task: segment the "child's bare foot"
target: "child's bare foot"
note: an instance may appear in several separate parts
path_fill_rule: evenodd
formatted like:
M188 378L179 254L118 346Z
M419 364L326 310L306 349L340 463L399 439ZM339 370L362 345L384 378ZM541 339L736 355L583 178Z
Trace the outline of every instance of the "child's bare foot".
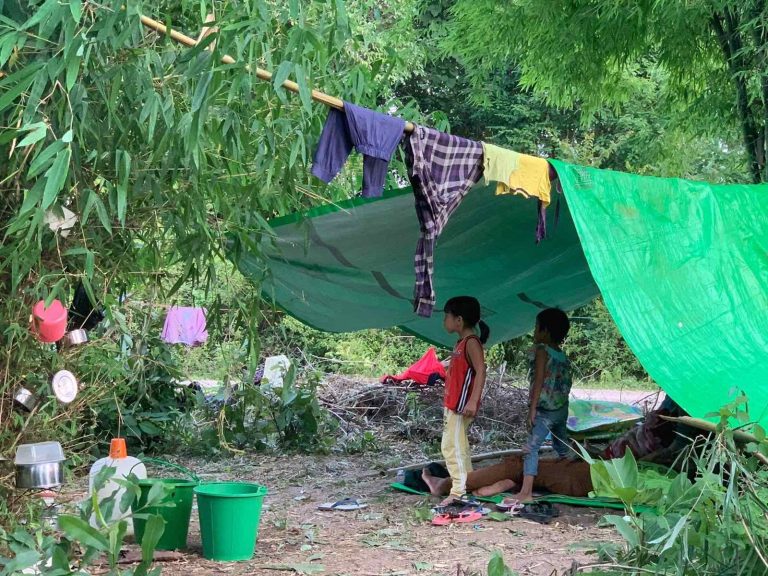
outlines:
M447 492L445 479L437 477L432 475L426 467L422 471L422 478L429 488L431 496L442 496Z
M516 501L520 503L528 503L533 501L533 497L532 493L528 492L522 492L522 491L518 493L505 500L505 502L510 501Z
M490 485L479 488L473 492L476 496L485 497L491 496L512 490L516 486L515 482L510 479L503 479Z
M454 503L457 499L455 496L450 495L444 499L440 502L439 506L443 507L448 506Z

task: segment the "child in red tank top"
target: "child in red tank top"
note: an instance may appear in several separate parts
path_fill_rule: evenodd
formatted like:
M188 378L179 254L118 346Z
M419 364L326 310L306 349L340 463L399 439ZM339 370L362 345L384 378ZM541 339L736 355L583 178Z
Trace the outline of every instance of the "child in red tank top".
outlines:
M448 333L456 333L460 339L454 348L451 358L446 380L444 400L444 428L441 446L442 453L452 480L451 495L442 503L446 504L465 495L466 476L471 470L471 460L467 434L468 428L478 411L486 373L483 346L489 336L489 328L480 318L480 304L474 297L462 296L450 299L445 306L444 327ZM480 337L475 332L476 325L480 331Z

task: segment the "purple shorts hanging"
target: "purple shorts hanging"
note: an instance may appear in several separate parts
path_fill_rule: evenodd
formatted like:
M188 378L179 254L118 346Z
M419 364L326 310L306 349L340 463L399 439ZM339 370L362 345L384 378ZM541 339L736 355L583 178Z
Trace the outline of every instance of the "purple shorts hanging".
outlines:
M313 159L312 174L327 183L332 181L344 165L353 147L364 156L363 165L363 183L362 196L367 197L377 197L382 195L387 173L388 164L403 136L405 125L404 120L344 102L344 110L330 109Z

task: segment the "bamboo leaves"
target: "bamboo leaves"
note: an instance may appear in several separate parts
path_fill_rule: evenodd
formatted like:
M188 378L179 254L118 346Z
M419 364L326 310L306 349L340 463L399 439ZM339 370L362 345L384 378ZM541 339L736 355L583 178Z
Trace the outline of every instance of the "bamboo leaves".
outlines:
M29 132L16 146L23 147L32 145L46 137L47 127L46 122L36 122L36 123L23 126L21 129L22 132Z
M312 108L311 89L308 77L302 65L297 63L294 68L297 81L299 88L299 93L303 108L308 114L312 114Z
M77 23L79 23L82 15L82 0L69 0L69 7L73 20Z
M53 159L65 146L64 140L59 140L50 144L34 157L27 172L27 177L33 179L43 172L49 166Z
M273 85L277 94L283 102L287 101L285 90L282 85L288 79L293 67L293 63L289 61L282 61L273 77Z
M201 107L207 95L209 86L213 75L213 71L208 71L202 77L196 87L192 100L191 111L196 113Z
M57 153L56 157L52 165L45 174L46 180L42 201L42 209L44 210L51 206L64 186L69 172L69 167L71 155L71 148L68 146Z
M24 92L25 92L36 79L36 74L46 65L42 62L38 62L26 67L24 67L0 81L0 88L3 92L0 96L0 113L2 113Z
M28 30L44 22L53 15L59 6L58 0L46 0L42 6L38 7L33 16L23 25L22 29Z
M217 289L216 269L229 245L249 246L260 259L258 238L269 232L269 217L305 208L332 195L334 200L351 193L342 186L310 192L308 162L325 114L313 114L312 87L317 85L330 94L351 95L349 75L375 59L348 34L353 8L325 3L287 2L226 5L217 16L216 52L182 47L145 31L131 2L122 10L81 0L36 0L0 17L0 125L8 128L0 137L0 151L6 155L6 180L0 187L0 281L5 282L0 299L0 316L21 326L27 323L24 300L13 295L22 287L25 297L48 297L54 288L63 295L80 281L92 301L119 286L138 291L151 282L160 299L176 288ZM199 5L157 0L148 16L173 14L174 20L194 29ZM76 229L66 237L52 232L44 217L65 207L77 215ZM258 349L257 320L246 327L248 348ZM252 72L260 65L275 71L272 83L260 81ZM295 75L299 95L288 95L281 84ZM231 53L237 64L219 65L217 55ZM366 21L367 9L355 6L357 23ZM252 312L259 307L254 301L237 305ZM379 88L366 86L366 95L379 96ZM369 82L370 76L362 75L355 82Z
M127 152L123 150L118 150L116 155L115 170L117 177L117 184L116 188L117 196L117 215L121 226L125 227L126 212L128 200L128 189L131 165L131 155Z

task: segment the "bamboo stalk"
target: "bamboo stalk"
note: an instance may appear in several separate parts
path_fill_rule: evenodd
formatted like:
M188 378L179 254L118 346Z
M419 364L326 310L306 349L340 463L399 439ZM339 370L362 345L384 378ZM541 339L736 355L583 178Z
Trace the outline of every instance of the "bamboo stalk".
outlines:
M660 415L661 418L668 421L676 422L706 431L714 433L718 432L717 424L709 421L688 416L675 417L663 415ZM742 430L733 430L734 438L737 442L744 443L748 443L752 442L756 443L760 442L755 436Z
M140 18L143 25L160 33L168 36L175 41L190 47L196 46L198 42L193 38L173 29L169 30L167 26L142 14ZM343 110L344 106L343 101L338 98L313 89L311 92L311 98L316 101L336 109ZM263 81L272 81L272 73L267 70L258 67L253 71L247 66L247 70ZM290 80L286 80L282 83L282 87L294 93L299 93L299 85L295 82ZM226 54L221 57L221 61L226 64L233 64L237 61L232 57ZM407 133L413 132L415 126L410 122L406 122L405 131ZM202 33L201 38L206 35Z
M716 424L702 419L687 416L677 417L673 417L661 415L661 418L670 421L676 422L713 433L717 433L718 429ZM753 443L759 444L760 442L755 436L742 430L733 430L733 436L736 441L742 444ZM749 453L766 466L768 466L768 458L761 453L757 452Z

